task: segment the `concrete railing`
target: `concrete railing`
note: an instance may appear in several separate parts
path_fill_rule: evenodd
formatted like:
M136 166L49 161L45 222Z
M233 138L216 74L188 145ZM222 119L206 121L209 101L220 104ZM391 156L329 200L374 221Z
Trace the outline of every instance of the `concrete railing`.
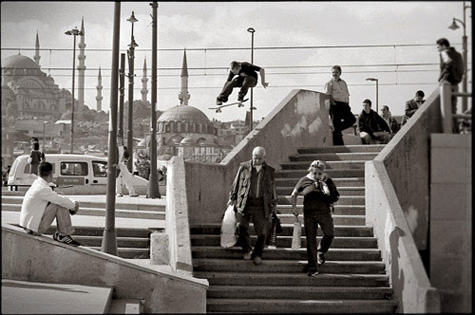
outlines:
M266 163L279 170L280 164L288 161L289 155L296 154L298 148L307 147L324 147L332 145L332 139L329 127L329 98L326 94L307 90L293 90L281 103L277 105L267 117L230 152L220 164L208 164L193 162L185 162L186 191L189 213L190 224L211 223L220 223L225 210L231 186L240 163L251 159L253 149L257 146L263 146L266 150Z
M440 313L440 300L438 291L430 283L412 235L412 231L407 222L388 174L382 162L373 160L365 163L366 219L368 225L373 226L374 233L377 238L393 289L395 299L398 301L397 313Z
M132 299L143 300L144 313L206 313L206 293L208 286L207 280L198 279L185 275L181 275L174 272L159 271L136 265L125 259L84 247L74 247L56 242L49 237L29 235L20 228L13 226L2 224L2 279L6 279L48 283L111 287L114 287L114 297L121 299Z
M439 133L442 129L442 122L439 91L435 90L429 97L373 161L366 162L365 167L366 205L366 224L372 226L382 251L382 258L386 265L398 304L398 312L411 313L440 313L440 299L438 291L432 287L425 269L423 265L419 251L428 249L430 172L430 137L432 133Z

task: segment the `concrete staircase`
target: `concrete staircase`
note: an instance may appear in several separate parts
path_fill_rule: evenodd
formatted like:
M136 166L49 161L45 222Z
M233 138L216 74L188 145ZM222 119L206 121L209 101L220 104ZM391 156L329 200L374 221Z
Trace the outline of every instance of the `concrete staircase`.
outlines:
M275 175L278 194L278 211L284 231L277 236L276 249L265 249L262 264L256 267L252 261L243 261L240 246L227 249L220 248L220 224L198 225L191 226L192 249L194 273L196 277L208 279L210 285L207 295L207 312L240 312L253 313L258 312L287 313L394 313L398 303L392 299L392 290L389 285L389 279L371 227L365 225L364 161L373 159L384 145L350 145L334 147L297 150L298 154L289 158L289 163L282 164L282 170ZM298 179L306 174L308 166L315 159L324 160L327 164L327 173L334 179L341 196L335 207L334 219L335 229L335 238L331 248L326 255L327 261L323 266L319 266L320 274L313 278L306 275L306 243L304 234L301 240L301 249L296 251L290 250L294 217L291 213L290 194ZM298 206L302 207L303 196L298 198ZM322 232L318 229L318 238L320 242Z
M117 234L118 256L123 258L132 259L150 259L150 230L142 228L116 228ZM165 206L161 206L144 204L116 203L116 217L121 218L161 220L165 220ZM102 240L104 228L92 226L75 226L74 238L84 246L101 251ZM88 201L80 201L81 208L78 215L92 217L104 217L106 206L104 202ZM15 195L2 195L2 211L16 212L20 212L23 196ZM57 229L54 221L54 225L47 230L45 235L52 235Z

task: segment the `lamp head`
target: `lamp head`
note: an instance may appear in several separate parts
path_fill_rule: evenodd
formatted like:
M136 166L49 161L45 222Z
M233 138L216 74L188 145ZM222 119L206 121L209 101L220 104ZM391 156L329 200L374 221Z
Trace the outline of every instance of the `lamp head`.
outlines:
M247 30L248 32L253 33L255 32L255 29L251 27L250 26Z
M376 81L379 79L373 78L366 78L366 81Z
M130 18L126 20L128 21L132 23L132 24L138 21L135 17L134 12L133 10L132 13L132 14Z
M454 17L453 19L453 23L448 27L449 29L454 30L458 29L459 27L456 22Z
M72 35L72 32L69 30L64 33L67 35Z

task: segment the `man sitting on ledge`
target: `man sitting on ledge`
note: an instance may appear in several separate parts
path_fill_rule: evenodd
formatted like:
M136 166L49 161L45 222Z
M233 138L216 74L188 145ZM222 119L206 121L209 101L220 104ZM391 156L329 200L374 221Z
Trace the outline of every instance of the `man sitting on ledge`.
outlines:
M20 226L24 228L29 234L40 235L46 232L56 217L57 230L52 238L59 242L75 246L80 246L81 244L74 240L71 235L74 231L71 222L71 215L76 214L79 209L79 202L70 199L55 192L49 184L53 178L53 167L51 163L47 162L42 162L39 166L38 174L39 176L33 183L26 193L22 205L20 216Z

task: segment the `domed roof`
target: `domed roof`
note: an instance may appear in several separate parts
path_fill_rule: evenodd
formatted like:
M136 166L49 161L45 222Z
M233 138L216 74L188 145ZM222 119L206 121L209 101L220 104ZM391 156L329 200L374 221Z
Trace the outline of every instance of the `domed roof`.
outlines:
M11 56L6 58L2 64L3 68L31 68L36 69L40 67L30 58L19 54L17 55Z
M157 122L177 121L182 122L189 122L206 124L211 123L207 117L203 112L195 107L191 106L182 105L178 105L168 109L161 114Z

